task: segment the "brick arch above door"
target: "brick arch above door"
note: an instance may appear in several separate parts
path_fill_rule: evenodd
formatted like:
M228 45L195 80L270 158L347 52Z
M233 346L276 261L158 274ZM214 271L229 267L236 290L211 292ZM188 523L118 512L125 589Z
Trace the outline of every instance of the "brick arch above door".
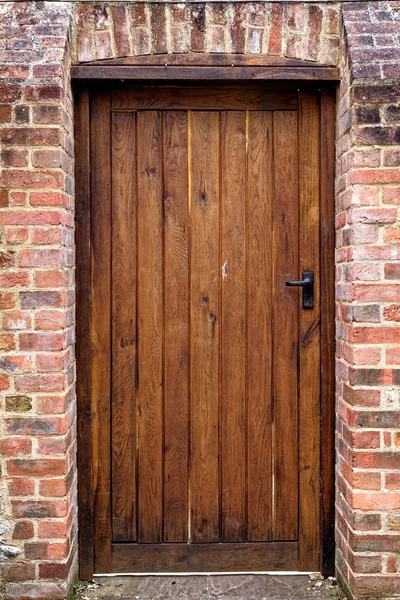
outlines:
M78 3L75 9L73 32L73 62L77 64L97 60L154 54L217 53L227 53L278 56L309 61L315 64L336 66L339 61L341 18L340 3L318 4L283 2L234 2L186 3L111 3Z

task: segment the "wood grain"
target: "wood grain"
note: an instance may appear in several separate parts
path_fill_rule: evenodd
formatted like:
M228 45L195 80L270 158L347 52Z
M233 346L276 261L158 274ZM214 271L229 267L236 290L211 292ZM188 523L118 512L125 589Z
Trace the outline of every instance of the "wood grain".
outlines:
M163 419L163 221L162 198L162 161L161 116L159 112L151 111L137 113L138 160L138 337L138 429L139 433L138 460L138 541L147 543L162 541L162 519Z
M298 210L298 117L296 113L274 113L273 121L274 131L274 206L273 224L274 230L274 257L273 356L274 440L274 509L273 540L296 540L298 536L298 324L301 296L301 289L285 287L286 281L300 279L298 252L299 235Z
M325 80L340 81L339 70L335 67L320 67L316 66L288 67L260 66L238 66L234 67L222 66L131 66L122 65L103 66L80 65L71 67L71 75L73 79L122 80L144 80L148 79L157 80L240 80Z
M288 571L297 569L297 542L279 542L278 543L218 544L161 544L157 545L149 544L114 544L112 548L113 572L118 573L150 573L205 572L270 571Z
M111 568L110 546L111 542L111 514L110 491L111 482L110 429L111 357L111 333L110 329L111 297L110 291L111 285L111 230L110 226L111 214L110 123L110 97L108 89L93 95L91 110L91 196L92 208L91 231L91 329L92 351L92 447L94 458L92 472L92 483L94 510L94 564L96 572L108 572Z
M321 137L320 176L321 212L320 219L321 293L321 371L321 463L322 515L321 525L322 541L322 571L325 576L333 575L335 564L335 534L334 530L335 516L335 353L335 325L334 321L335 309L335 197L334 189L335 157L335 98L332 92L323 89L321 96Z
M310 61L303 60L271 55L246 55L225 53L208 54L194 53L192 54L170 54L123 57L90 62L91 65L106 66L125 65L140 66L159 65L164 66L164 64L182 66L251 66L308 67L321 67Z
M187 542L188 504L188 462L189 406L189 265L188 194L187 115L185 111L164 112L163 120L164 194L165 248L164 275L165 286L164 305L165 325L164 376L165 385L164 496L164 542Z
M300 310L299 404L299 569L310 568L314 570L320 570L320 520L314 517L320 513L320 266L319 262L320 242L320 196L319 192L320 176L319 170L320 158L320 125L319 102L315 93L302 92L300 98L301 103L299 136L300 226L301 235L299 239L300 271L309 270L314 271L314 309Z
M247 204L247 219L248 223L247 242L247 372L247 411L248 415L247 436L248 449L247 454L248 541L265 541L271 539L272 529L272 411L271 394L272 348L271 328L272 316L272 196L273 192L272 183L273 164L272 159L272 114L265 112L248 112Z
M190 452L191 538L193 542L208 542L219 541L220 530L219 525L219 357L220 324L219 291L219 276L220 272L218 235L219 221L219 143L219 114L215 112L201 112L193 111L191 117L190 173L191 280L190 284L191 322L190 407L190 429L191 433Z
M91 216L90 205L90 99L88 89L75 95L75 171L76 193L76 286L77 297L76 310L76 357L77 379L77 437L78 451L77 455L78 465L79 571L80 577L85 580L92 579L94 570L93 559L93 499L91 482L92 478L92 450L91 446L92 434L91 420L92 414L91 363L90 314L90 220Z
M176 110L202 110L206 109L217 110L298 110L298 94L296 90L289 92L267 89L265 84L242 84L234 86L211 81L207 86L190 84L169 86L151 85L144 85L114 90L112 96L112 110L149 110L153 109Z
M112 515L113 541L136 541L136 353L136 268L137 264L136 249L137 243L136 234L137 212L136 157L136 113L126 113L112 115L112 362L113 367L112 386Z
M221 112L221 224L220 228L221 242L220 266L221 308L221 439L220 457L221 477L221 542L237 542L246 540L246 407L245 403L246 391L246 299L245 274L246 266L245 243L245 190L246 168L246 112Z

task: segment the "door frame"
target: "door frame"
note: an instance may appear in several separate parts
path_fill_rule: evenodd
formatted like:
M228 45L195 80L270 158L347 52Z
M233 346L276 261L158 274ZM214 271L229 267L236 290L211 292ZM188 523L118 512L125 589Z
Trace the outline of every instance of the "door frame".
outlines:
M75 94L75 169L76 203L76 281L77 303L76 329L77 379L77 438L79 549L80 578L91 579L94 573L93 535L91 390L90 291L90 257L91 189L90 166L90 91L100 88L110 88L121 82L154 80L177 84L195 80L205 83L211 80L232 82L237 81L273 80L273 88L279 85L288 90L312 89L318 93L320 100L320 176L321 346L325 350L321 357L321 443L320 447L321 469L321 517L320 570L325 576L334 574L335 547L334 532L335 510L335 318L334 190L335 88L339 81L338 68L318 65L305 61L263 56L225 55L158 55L101 61L71 67Z

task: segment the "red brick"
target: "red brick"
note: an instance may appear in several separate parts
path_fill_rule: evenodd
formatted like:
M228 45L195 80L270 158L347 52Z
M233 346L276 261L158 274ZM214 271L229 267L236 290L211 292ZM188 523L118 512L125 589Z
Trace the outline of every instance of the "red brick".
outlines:
M36 356L36 364L37 368L42 372L56 372L64 369L64 355L58 354L52 353L54 354L40 354Z
M0 441L0 451L3 456L13 457L18 456L30 455L32 451L32 443L31 439L25 438L19 438L15 439L9 438L5 438Z
M35 273L34 278L34 283L37 288L55 288L63 286L63 274L61 271L53 270L47 271L39 271Z
M387 228L384 233L384 238L386 243L392 243L399 244L400 242L400 228L396 227L398 228L392 227L394 228Z
M67 449L67 441L63 438L57 437L55 438L43 438L38 441L38 454L46 456L50 456L54 455L63 454ZM58 433L58 431L54 431L54 433Z
M27 392L62 392L64 385L64 379L63 375L53 375L31 374L24 375L19 375L15 377L15 386L18 391Z
M287 24L290 28L298 30L303 30L304 26L304 4L300 3L287 4Z
M313 5L309 6L308 29L308 43L307 60L317 60L319 52L321 38L322 24L323 12L319 6Z
M63 159L61 150L57 149L53 149L49 150L47 149L45 150L34 150L32 153L32 165L35 167L40 167L61 168L63 165ZM18 164L13 166L19 166Z
M1 153L1 162L2 166L7 167L23 167L28 166L28 150L10 149L4 149Z
M39 171L32 171L17 169L3 169L3 170L0 176L0 186L37 189L38 188L61 188L63 184L63 173L55 171L51 172ZM23 222L18 221L10 224L27 224L26 220ZM9 218L13 216L11 212L4 217ZM31 216L24 212L23 217L27 218ZM39 214L35 214L35 218L40 218Z
M4 310L5 309L9 309L14 308L16 303L15 298L15 296L13 292L1 292L0 290L0 309Z
M13 497L26 496L30 496L34 495L35 489L35 481L32 479L28 479L25 477L22 479L15 479L8 482L8 489L9 495Z
M11 106L4 105L0 105L0 123L7 123L11 122L12 117L12 113Z
M8 377L4 375L0 375L0 390L2 391L8 389L10 386L10 381Z
M188 8L189 8L190 19L191 51L196 52L204 52L205 48L206 27L207 23L206 8L204 1L203 3L189 4Z
M400 473L386 473L385 476L385 488L389 490L400 490Z
M5 208L9 206L9 194L7 189L0 189L0 208Z
M25 292L20 294L21 300L21 308L25 309L34 308L58 308L62 306L63 302L63 297L61 292L55 291L34 291L32 292Z
M44 539L64 539L67 534L67 527L65 522L55 521L46 521L38 523L38 537Z
M67 513L67 501L64 499L55 499L53 500L40 501L22 500L15 500L11 502L12 508L12 513L15 518L27 518L38 519L56 517L64 517Z
M370 343L374 344L379 343L387 343L387 344L400 342L400 328L396 327L354 327L352 338L355 343Z
M61 479L48 479L50 480L45 479L40 482L40 495L44 497L62 497L66 495L67 491L67 482L65 478Z
M38 581L33 583L11 583L7 585L7 600L65 600L68 591L66 582L61 583L57 583L41 581Z
M380 168L382 169L366 169L355 171L351 171L349 178L349 183L354 184L368 184L391 183L400 183L400 170L385 168L386 169Z
M30 146L28 147L47 145L59 145L61 140L60 137L60 130L55 128L31 128L28 127L24 128L8 128L0 130L0 141L5 145Z
M62 350L64 345L63 336L61 333L41 333L34 332L30 333L19 333L20 349L23 350L32 350L37 351L39 350L56 351Z
M16 562L18 563L7 564L3 564L1 570L2 578L4 582L11 582L26 581L35 579L35 566L33 563L25 562Z
M27 201L27 194L28 193L24 192L11 191L11 204L14 206L25 206Z
M395 321L400 322L400 304L398 305L391 305L386 307L385 306L383 311L384 315L384 319L387 321Z
M66 325L65 317L65 313L61 311L38 311L35 316L35 329L49 330L53 330L62 329Z
M0 351L4 351L11 350L15 349L15 338L13 334L0 334Z
M27 477L42 477L46 476L50 477L63 475L66 471L66 467L65 460L61 459L45 459L9 459L6 463L7 473L10 475Z
M110 6L113 23L113 28L114 38L117 54L119 56L124 56L128 55L130 50L129 43L128 27L127 22L126 7L122 6Z
M19 540L31 539L34 534L34 527L32 522L28 521L20 521L16 523L13 533L12 539Z
M400 348L388 348L386 351L386 360L388 365L393 364L397 365L400 364Z
M14 272L10 271L0 275L0 286L4 288L19 287L26 287L29 285L30 281L29 273L24 271L16 271Z
M25 267L45 267L64 266L65 262L63 252L57 249L23 249L20 253L20 266Z
M282 51L282 36L283 14L283 6L279 4L275 4L271 4L270 21L270 29L268 50L268 54L280 54Z
M28 100L40 101L59 100L63 100L63 91L62 87L58 85L49 84L47 85L32 85L25 88L25 99Z
M4 103L7 102L13 102L19 98L20 94L20 87L17 85L0 84L0 102Z
M24 227L12 227L8 226L6 232L7 242L13 244L20 244L28 240L29 234L29 230Z
M62 560L66 558L68 550L67 542L29 542L25 543L25 557L29 560Z
M353 494L353 508L361 510L392 510L400 508L400 494L393 493L389 494L384 492L378 493L371 492L362 494L357 492Z
M51 105L43 105L39 106L33 106L33 122L37 124L58 124L61 120L61 110L59 106Z
M39 417L33 418L29 417L17 418L7 418L5 422L6 426L6 431L11 435L22 435L26 436L37 435L49 435L64 434L66 431L66 424L65 417L62 416L58 417Z

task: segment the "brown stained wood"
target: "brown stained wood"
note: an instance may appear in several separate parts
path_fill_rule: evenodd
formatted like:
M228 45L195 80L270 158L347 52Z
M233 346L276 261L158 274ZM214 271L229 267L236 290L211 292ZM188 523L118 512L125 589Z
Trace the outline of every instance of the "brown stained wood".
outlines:
M138 433L139 437L138 452L138 541L150 543L162 541L162 468L163 424L162 420L163 382L163 274L162 167L161 116L158 111L138 113L137 118L138 162L137 170L138 186L138 379Z
M319 514L320 504L320 267L319 262L320 242L319 238L320 222L319 166L320 162L320 126L319 101L315 93L302 92L300 96L301 105L299 135L300 227L299 249L300 259L300 273L305 270L313 270L315 279L314 294L314 309L300 309L299 404L299 570L309 569L320 570L320 519L315 516Z
M83 66L113 66L117 65L134 66L166 65L187 66L271 66L288 67L316 67L315 62L270 55L215 54L211 54L193 53L194 54L170 54L123 57L118 58L95 61ZM327 67L330 65L317 65L317 68Z
M248 445L247 456L248 541L265 541L271 539L272 527L272 474L271 379L272 357L271 323L272 315L272 236L271 232L272 214L272 176L273 172L272 153L272 114L265 112L248 112L247 200L247 316L247 441Z
M163 122L164 189L165 253L164 279L165 283L164 307L165 323L164 378L165 383L164 498L164 542L178 542L187 541L188 507L188 474L189 380L189 308L188 285L189 279L188 214L187 113L178 111L164 113Z
M246 121L246 111L221 113L221 223L220 231L221 239L221 252L220 256L221 280L221 448L220 452L221 474L221 542L237 542L246 540L246 408L245 404L246 388L246 348L245 344L246 326L246 302L245 271L246 267L245 238Z
M98 66L85 65L81 66L72 66L71 71L72 79L94 80L144 80L148 79L157 80L229 80L308 80L312 81L326 80L339 81L339 70L335 67L328 67L308 66L296 67L252 66L149 66Z
M218 235L219 221L219 155L220 151L219 130L219 114L215 112L195 112L190 114L190 149L189 168L191 173L190 190L191 264L190 300L191 322L190 406L190 498L191 540L195 542L208 542L219 541L219 467L218 463L219 445L219 349L220 329L219 286L220 268Z
M112 363L113 367L112 388L112 524L114 541L136 541L136 358L136 212L137 208L136 185L136 113L125 113L112 115Z
M326 91L322 91L321 100L321 137L320 176L321 210L320 223L321 287L321 347L323 351L321 357L321 416L322 420L321 435L321 458L322 516L321 524L322 542L322 564L321 569L324 575L328 576L334 574L335 550L334 531L335 509L335 477L334 473L335 453L334 439L335 431L335 328L334 324L335 304L335 275L334 238L335 229L334 220L335 216L334 212L335 134L335 99L333 93Z
M81 572L88 578L95 572L177 571L274 570L319 570L322 539L322 571L330 575L333 563L334 357L333 161L334 101L330 91L322 91L320 101L310 87L299 83L302 115L298 116L290 82L277 92L287 97L288 110L255 110L254 97L266 107L278 90L265 83L225 86L225 99L218 84L202 87L186 82L177 100L171 97L178 85L135 87L115 92L113 102L136 99L144 110L117 109L112 115L108 91L94 91L89 128L89 93L77 99L77 138L78 356L85 364L78 364L79 426L80 476L81 531L88 535L81 550ZM304 268L316 273L316 309L307 312L301 308L301 289L285 287L286 280L300 279ZM128 340L138 341L137 374L129 366L136 361ZM247 94L252 110L236 110L245 107ZM207 109L186 112L190 105ZM137 453L134 440L136 428L139 435ZM319 335L325 351L320 358ZM321 332L318 321L320 288ZM206 89L203 105L197 97ZM135 284L138 288L138 304L135 308ZM114 128L110 148L110 122ZM318 218L320 188L321 224Z
M78 453L79 555L80 577L85 580L93 578L93 503L91 481L92 476L91 429L91 351L90 328L90 141L90 117L89 94L87 90L75 96L75 150L76 212L77 227L76 234L76 265L77 271L76 284L77 298L76 331L77 343L76 347L77 369L77 412L78 426L77 431Z
M273 215L274 243L273 356L274 471L274 509L273 540L296 540L298 535L298 375L297 371L298 348L299 288L289 288L285 286L286 281L299 279L298 241L300 234L298 220L298 117L296 113L274 113L273 121L274 133L274 211Z
M194 572L277 571L286 571L297 570L297 543L293 542L274 543L188 544L114 544L112 548L113 564L112 571L116 573L161 573Z
M94 510L94 566L96 572L108 572L111 568L110 546L111 542L111 516L110 493L111 478L110 465L110 403L111 381L111 336L110 325L111 299L110 295L111 279L110 265L111 249L111 201L110 134L110 93L106 90L93 95L91 110L91 196L92 208L91 231L91 329L92 351L92 449L93 453L92 482Z
M288 92L273 90L266 91L266 86L262 84L255 84L251 86L244 84L234 86L230 85L210 82L207 86L202 85L170 86L145 85L113 90L112 110L147 110L151 109L178 110L200 110L204 109L215 110L298 110L298 94L296 90Z

